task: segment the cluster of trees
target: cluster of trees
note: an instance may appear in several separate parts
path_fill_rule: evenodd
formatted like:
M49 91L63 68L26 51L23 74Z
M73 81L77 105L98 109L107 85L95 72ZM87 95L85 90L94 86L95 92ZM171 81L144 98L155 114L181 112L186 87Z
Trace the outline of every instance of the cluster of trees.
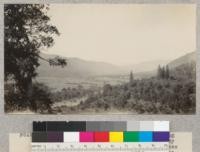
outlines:
M138 113L163 113L167 114L178 113L191 113L195 111L195 104L196 100L195 99L196 95L195 90L196 87L195 82L187 81L181 81L171 82L167 80L163 82L163 81L155 79L145 79L141 80L135 80L134 84L130 86L127 84L119 86L109 86L109 89L103 90L107 93L96 95L91 96L83 103L82 107L92 108L97 109L101 108L107 110L111 108L115 108L121 110L126 110Z
M160 79L169 79L170 77L170 73L168 65L161 67L159 64L157 72L157 77Z
M196 79L196 63L194 62L189 62L191 63L186 63L174 68L175 69L171 69L170 75L172 75L169 77L176 78L178 80L182 81L186 80L195 81Z
M108 110L111 108L115 108L120 110L131 111L137 113L162 113L166 114L181 113L191 113L195 112L196 94L196 81L194 75L195 75L195 64L188 64L186 65L182 65L173 69L171 75L175 79L171 79L169 75L169 70L168 66L164 67L160 67L158 73L159 77L155 77L144 79L139 80L137 79L133 79L133 72L130 73L130 82L125 84L113 86L109 84L104 85L102 93L96 94L88 97L88 98L80 107L83 109L89 108L94 109L97 111L104 110ZM193 76L189 78L192 74Z
M69 107L64 109L70 112L70 108L73 112L78 110L79 112L92 110L96 112L108 111L113 109L117 109L121 111L127 111L135 113L143 113L154 114L158 113L167 114L171 114L182 113L187 114L195 112L196 102L196 81L195 72L196 74L195 62L190 64L184 64L170 70L170 74L168 66L159 68L158 73L159 77L157 76L149 78L143 79L134 79L133 72L130 71L129 82L124 84L114 86L109 84L104 85L101 91L97 89L85 89L82 87L75 88L71 90L69 89L64 89L57 95L67 99L76 97L87 96L86 100L82 102L77 106L72 108Z
M53 103L53 101L51 97L51 89L47 86L41 83L33 83L32 86L32 96L28 100L26 95L22 95L17 89L17 92L14 86L13 88L13 84L7 84L5 89L9 91L5 92L5 100L6 102L5 107L5 111L9 112L13 111L17 110L15 111L27 110L27 108L32 109L30 110L35 110L40 113L51 113L52 111L51 106Z
M85 97L90 95L94 93L92 92L96 91L90 88L88 89L86 89L82 86L80 84L79 86L71 88L70 87L68 88L64 88L60 91L52 92L51 94L51 98L53 102L59 102L61 101L73 99Z

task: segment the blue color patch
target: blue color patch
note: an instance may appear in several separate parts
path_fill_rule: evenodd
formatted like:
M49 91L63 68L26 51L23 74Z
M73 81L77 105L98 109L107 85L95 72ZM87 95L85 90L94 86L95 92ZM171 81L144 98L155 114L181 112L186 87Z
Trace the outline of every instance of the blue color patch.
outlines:
M142 131L144 132L139 132L139 141L142 142L152 142L153 140L153 132L147 131Z

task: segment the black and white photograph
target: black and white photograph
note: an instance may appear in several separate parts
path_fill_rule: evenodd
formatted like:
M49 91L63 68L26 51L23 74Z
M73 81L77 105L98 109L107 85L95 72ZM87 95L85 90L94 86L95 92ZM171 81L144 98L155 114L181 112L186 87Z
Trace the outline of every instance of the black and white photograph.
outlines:
M193 4L58 4L54 4L4 4L4 111L8 114L100 114L108 115L117 114L168 114L172 115L179 114L196 114L196 6Z

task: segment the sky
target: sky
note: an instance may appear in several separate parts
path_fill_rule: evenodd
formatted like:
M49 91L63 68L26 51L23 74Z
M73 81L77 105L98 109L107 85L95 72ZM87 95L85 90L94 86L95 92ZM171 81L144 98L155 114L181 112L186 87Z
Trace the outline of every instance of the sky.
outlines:
M196 47L196 9L194 4L51 4L48 14L51 19L51 23L57 27L61 35L55 38L55 43L53 47L44 51L45 53L61 55L67 57L74 57L92 61L99 61L106 62L118 65L136 64L148 61L161 60L173 60L187 53L195 51Z

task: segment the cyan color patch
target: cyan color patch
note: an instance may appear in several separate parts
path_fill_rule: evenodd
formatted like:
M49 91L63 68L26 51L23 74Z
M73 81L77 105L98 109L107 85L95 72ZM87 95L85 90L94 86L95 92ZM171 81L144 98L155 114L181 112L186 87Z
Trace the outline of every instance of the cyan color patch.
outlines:
M145 132L139 132L139 142L152 142L153 140L153 132L147 131L143 131Z

